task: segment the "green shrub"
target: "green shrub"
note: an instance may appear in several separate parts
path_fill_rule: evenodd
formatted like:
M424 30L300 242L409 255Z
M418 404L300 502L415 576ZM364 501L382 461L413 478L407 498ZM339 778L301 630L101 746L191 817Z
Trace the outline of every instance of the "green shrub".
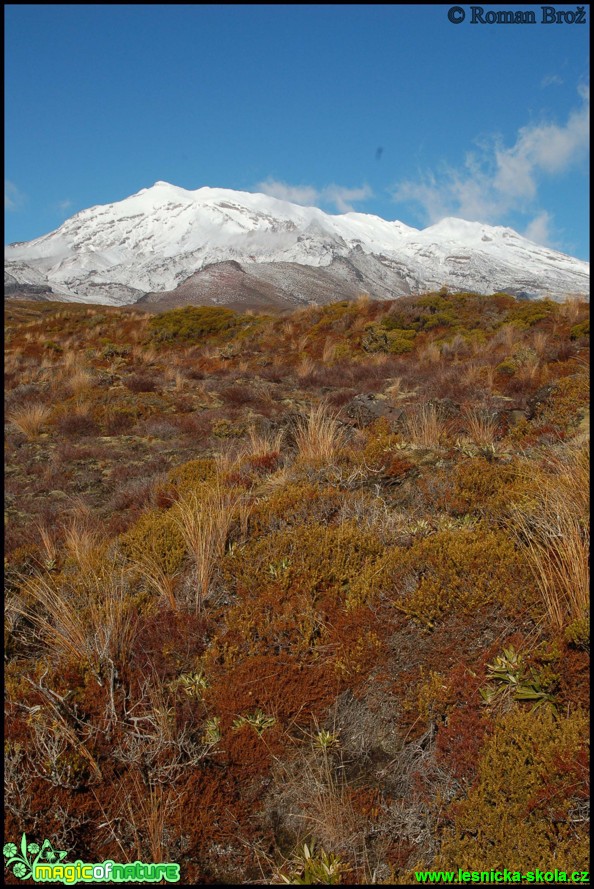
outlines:
M576 648L589 649L590 621L590 614L572 621L565 629L565 640L571 645Z
M586 737L589 723L580 711L568 717L556 716L547 707L535 711L515 709L500 720L493 735L487 742L479 768L478 779L465 800L458 804L454 827L446 833L438 858L431 866L442 870L458 868L479 872L505 867L510 871L534 870L540 861L544 870L550 870L552 865L560 870L572 871L586 866L588 846L586 818L574 817L587 798Z
M338 489L305 482L290 482L269 496L258 500L250 513L250 529L252 534L259 536L270 531L278 531L289 527L311 523L327 523L339 512L344 502L344 494Z
M451 612L473 613L482 607L491 606L502 608L512 615L535 605L537 600L529 567L508 536L497 530L488 530L479 526L472 529L443 530L417 540L408 548L394 547L369 560L349 586L349 607L366 604L381 594L392 601L397 608L429 627Z
M526 330L554 314L558 309L557 305L552 301L548 299L542 300L517 301L507 313L503 323L510 323L522 330Z
M101 357L107 359L118 357L127 357L131 352L131 347L104 341L104 345L101 353Z
M575 374L570 376L564 377L557 381L549 395L537 408L536 417L539 421L552 424L564 431L571 430L578 426L584 417L589 404L589 377L585 374Z
M214 423L212 429L212 434L219 438L225 439L230 438L239 438L245 435L247 430L245 424L241 423L234 423L227 419L223 418Z
M586 320L573 326L570 332L570 340L576 340L585 337L589 336L589 319Z
M249 544L241 550L241 558L227 559L226 572L235 585L255 594L273 579L276 588L298 590L316 598L329 591L337 602L344 604L350 586L356 581L367 562L378 557L384 550L382 543L374 534L362 530L353 522L346 522L340 525L330 526L315 524L294 527L272 533ZM284 567L279 568L284 561Z
M374 535L361 531L353 522L337 526L311 525L294 527L272 533L228 554L222 564L223 578L229 589L237 594L237 604L227 612L225 629L213 649L220 663L231 664L243 657L258 655L277 655L281 653L301 656L312 653L318 644L325 644L330 629L344 610L350 587L355 583L367 564L377 558L383 550L381 543Z
M507 464L491 462L482 457L473 457L457 464L453 473L453 491L449 500L444 504L456 515L469 513L487 518L491 521L505 521L508 514L511 500L530 492L530 478L517 461Z
M60 355L63 351L63 347L57 343L50 340L46 340L43 344L44 349L53 352Z
M365 333L362 339L362 348L367 352L384 352L394 354L402 354L413 351L414 346L414 341L416 334L416 330L400 329L382 329L381 325L370 323L365 326Z
M172 469L168 473L168 481L174 485L181 493L197 487L201 487L202 483L210 481L216 478L218 474L216 463L213 459L207 458L199 458L185 463Z
M459 610L469 613L488 605L498 606L513 614L535 604L536 598L529 566L508 536L500 531L486 530L480 527L472 530L442 531L416 542L406 554L405 564L414 582L414 591L403 599L404 610L429 625L452 610Z
M171 511L162 511L154 509L143 514L132 528L120 537L120 545L125 555L133 561L143 562L148 552L167 575L174 575L181 567L186 551L183 535Z
M512 357L507 357L501 362L497 365L495 369L497 373L502 374L506 376L513 376L517 372L518 366L515 361Z
M168 342L172 341L189 342L199 342L214 336L231 331L240 326L242 320L238 314L227 308L209 306L205 307L186 306L186 307L165 312L151 319L149 323L151 338L157 342Z

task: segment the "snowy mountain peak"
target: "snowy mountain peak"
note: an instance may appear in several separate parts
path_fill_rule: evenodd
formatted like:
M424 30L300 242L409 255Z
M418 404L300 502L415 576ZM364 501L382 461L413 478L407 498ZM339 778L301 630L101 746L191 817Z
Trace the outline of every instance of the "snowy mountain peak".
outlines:
M487 293L504 289L558 297L589 292L589 264L528 241L512 229L448 217L422 230L358 211L334 215L262 194L204 186L192 191L161 180L121 201L82 210L53 232L29 242L9 245L6 249L6 272L11 280L31 284L46 283L55 292L81 301L120 303L134 302L146 292L171 291L212 264L232 261L253 272L258 281L264 277L285 286L289 268L318 269L317 283L324 272L336 279L336 298L341 298L341 281L348 292L367 292L379 299L446 287ZM302 293L297 283L290 294L295 301L315 301L316 293Z

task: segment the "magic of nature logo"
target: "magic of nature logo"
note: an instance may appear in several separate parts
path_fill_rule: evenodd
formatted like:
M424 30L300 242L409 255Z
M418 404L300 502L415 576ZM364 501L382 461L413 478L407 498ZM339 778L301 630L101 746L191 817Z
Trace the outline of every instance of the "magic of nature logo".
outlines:
M5 844L3 848L6 869L10 870L19 879L32 879L36 882L61 882L65 884L74 884L80 882L113 882L117 883L130 882L178 882L180 878L179 865L171 863L144 863L139 861L123 864L108 860L98 863L90 863L77 860L72 863L65 862L67 851L55 849L49 840L45 839L41 845L36 842L29 842L23 833L20 845L10 842Z

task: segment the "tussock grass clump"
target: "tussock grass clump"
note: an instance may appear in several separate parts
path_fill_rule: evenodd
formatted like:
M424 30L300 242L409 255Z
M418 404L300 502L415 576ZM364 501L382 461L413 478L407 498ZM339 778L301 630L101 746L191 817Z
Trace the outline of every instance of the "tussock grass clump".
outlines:
M495 441L498 425L497 420L494 414L486 409L478 406L469 406L467 405L463 411L464 421L471 439L478 447L486 447L492 445Z
M218 562L223 557L231 524L243 505L239 492L226 490L218 483L212 486L205 486L203 491L193 490L189 492L177 503L173 518L193 559L196 574L195 601L196 612L200 612L208 595Z
M8 419L13 425L29 439L37 437L41 433L47 422L51 414L51 409L46 405L39 403L31 403L15 409L9 412Z
M318 730L311 738L309 745L286 763L278 763L275 771L278 799L282 801L282 811L287 812L285 828L299 838L298 850L283 869L300 876L292 880L280 873L280 880L287 883L340 883L351 869L348 862L353 860L358 866L364 863L364 848L365 820L355 809L350 788L344 776L344 756L338 737L330 732ZM308 844L304 840L309 837L315 839Z
M71 393L76 396L80 395L88 391L92 387L94 379L94 375L87 369L81 367L75 368L67 384Z
M98 675L109 660L122 664L130 649L134 631L134 616L132 612L128 578L123 571L115 569L104 560L103 564L89 570L85 570L70 578L60 575L39 575L25 579L22 588L23 600L31 604L22 612L35 628L40 638L61 659L72 662L88 664Z
M295 433L295 439L300 457L306 461L315 462L331 462L339 450L345 446L347 439L345 430L341 426L337 413L333 413L323 401L319 405L312 407L307 417L299 420Z
M534 479L534 490L530 499L516 504L513 510L511 524L517 535L525 544L525 551L550 624L562 629L569 623L583 618L589 609L589 455L585 448L570 450L552 461L552 473L546 474L541 471Z
M411 444L423 448L430 449L439 447L444 441L447 431L446 423L441 417L436 406L428 402L408 410L404 426L404 436Z

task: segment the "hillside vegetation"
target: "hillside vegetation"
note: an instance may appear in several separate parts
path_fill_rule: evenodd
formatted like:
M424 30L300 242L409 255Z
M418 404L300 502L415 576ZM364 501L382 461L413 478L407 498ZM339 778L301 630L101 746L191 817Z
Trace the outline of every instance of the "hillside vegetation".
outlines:
M124 309L13 301L6 309L6 625L6 837L48 837L68 860L177 862L183 883L276 882L407 884L419 869L587 870L588 761L589 336L588 305L442 292L385 303L361 299L274 316L195 306L155 315Z

